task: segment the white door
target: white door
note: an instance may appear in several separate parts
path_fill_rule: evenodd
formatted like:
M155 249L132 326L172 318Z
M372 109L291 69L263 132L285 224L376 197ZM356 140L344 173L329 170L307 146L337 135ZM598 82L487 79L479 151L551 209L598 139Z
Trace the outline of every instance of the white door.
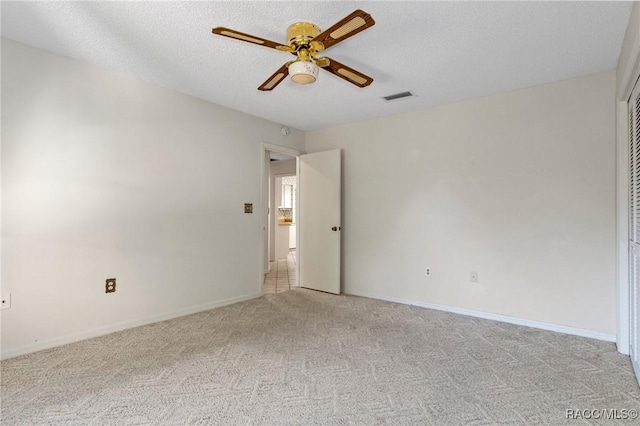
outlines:
M628 105L629 113L630 167L630 201L629 245L630 251L629 261L630 307L630 357L637 376L640 383L640 80L633 91Z
M299 156L299 219L298 228L300 247L298 256L300 275L299 280L300 286L312 289L336 294L340 294L341 286L340 274L341 218L341 153L340 149Z

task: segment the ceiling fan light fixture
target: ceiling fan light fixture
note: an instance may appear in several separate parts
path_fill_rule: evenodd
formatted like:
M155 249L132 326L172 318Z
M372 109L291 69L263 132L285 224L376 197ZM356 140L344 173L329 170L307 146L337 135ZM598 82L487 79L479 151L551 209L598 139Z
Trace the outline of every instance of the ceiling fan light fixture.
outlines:
M316 82L320 68L358 87L363 88L368 86L373 82L372 78L362 73L328 57L317 57L318 54L374 25L375 21L370 15L362 10L358 9L322 32L315 24L307 22L297 22L288 27L286 45L224 27L218 27L212 28L212 34L218 35L270 48L295 55L296 59L292 62L286 62L262 84L257 89L264 92L271 91L285 80L286 75L290 75L293 82L297 84L311 84Z
M290 64L288 68L289 73L291 76L292 81L298 84L310 84L315 82L317 78L319 70L318 66L314 63L310 61L297 61Z

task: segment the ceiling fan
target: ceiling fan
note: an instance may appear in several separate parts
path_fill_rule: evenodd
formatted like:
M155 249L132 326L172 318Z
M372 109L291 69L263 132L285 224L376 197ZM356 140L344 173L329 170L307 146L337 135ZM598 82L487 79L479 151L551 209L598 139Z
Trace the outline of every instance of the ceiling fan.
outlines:
M359 87L365 87L374 82L372 78L356 70L325 56L321 57L316 56L321 52L358 33L374 25L375 22L370 15L361 10L357 10L322 32L314 23L300 22L290 25L287 31L287 44L283 45L263 38L222 27L213 28L212 33L294 54L297 58L293 61L287 62L257 88L262 91L272 91L287 75L291 75L291 79L297 84L309 84L315 82L320 68L322 68L335 75Z

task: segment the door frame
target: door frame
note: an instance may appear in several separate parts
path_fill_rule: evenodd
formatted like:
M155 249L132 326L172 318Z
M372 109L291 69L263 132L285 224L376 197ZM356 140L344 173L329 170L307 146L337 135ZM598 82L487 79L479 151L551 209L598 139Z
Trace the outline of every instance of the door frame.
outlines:
M617 69L618 83L618 89L616 95L616 229L617 236L616 253L617 320L616 346L619 352L626 355L630 354L630 318L629 247L629 155L628 116L628 103L634 87L640 76L640 43L632 43L629 59L624 69Z
M265 270L265 265L268 269L269 262L268 249L268 238L267 234L269 231L268 210L269 206L269 190L270 170L267 165L270 164L269 152L275 152L296 157L296 175L299 175L299 164L298 157L306 152L295 149L269 143L263 142L261 147L260 162L261 166L260 181L261 194L260 201L260 247L259 268L260 272L258 282L261 296L264 292L264 286L263 286ZM302 249L300 246L299 231L296 234L296 249L298 254ZM299 262L296 262L296 275L300 277ZM298 197L299 191L296 191L295 204L298 211Z

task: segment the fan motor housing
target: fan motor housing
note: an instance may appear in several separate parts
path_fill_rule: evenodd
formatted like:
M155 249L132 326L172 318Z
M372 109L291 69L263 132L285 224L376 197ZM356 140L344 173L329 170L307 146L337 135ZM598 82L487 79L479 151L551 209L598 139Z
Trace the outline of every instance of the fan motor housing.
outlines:
M298 46L307 44L308 45L316 36L320 34L320 29L314 24L306 22L298 22L288 27L287 34L287 40L289 45L294 45Z

